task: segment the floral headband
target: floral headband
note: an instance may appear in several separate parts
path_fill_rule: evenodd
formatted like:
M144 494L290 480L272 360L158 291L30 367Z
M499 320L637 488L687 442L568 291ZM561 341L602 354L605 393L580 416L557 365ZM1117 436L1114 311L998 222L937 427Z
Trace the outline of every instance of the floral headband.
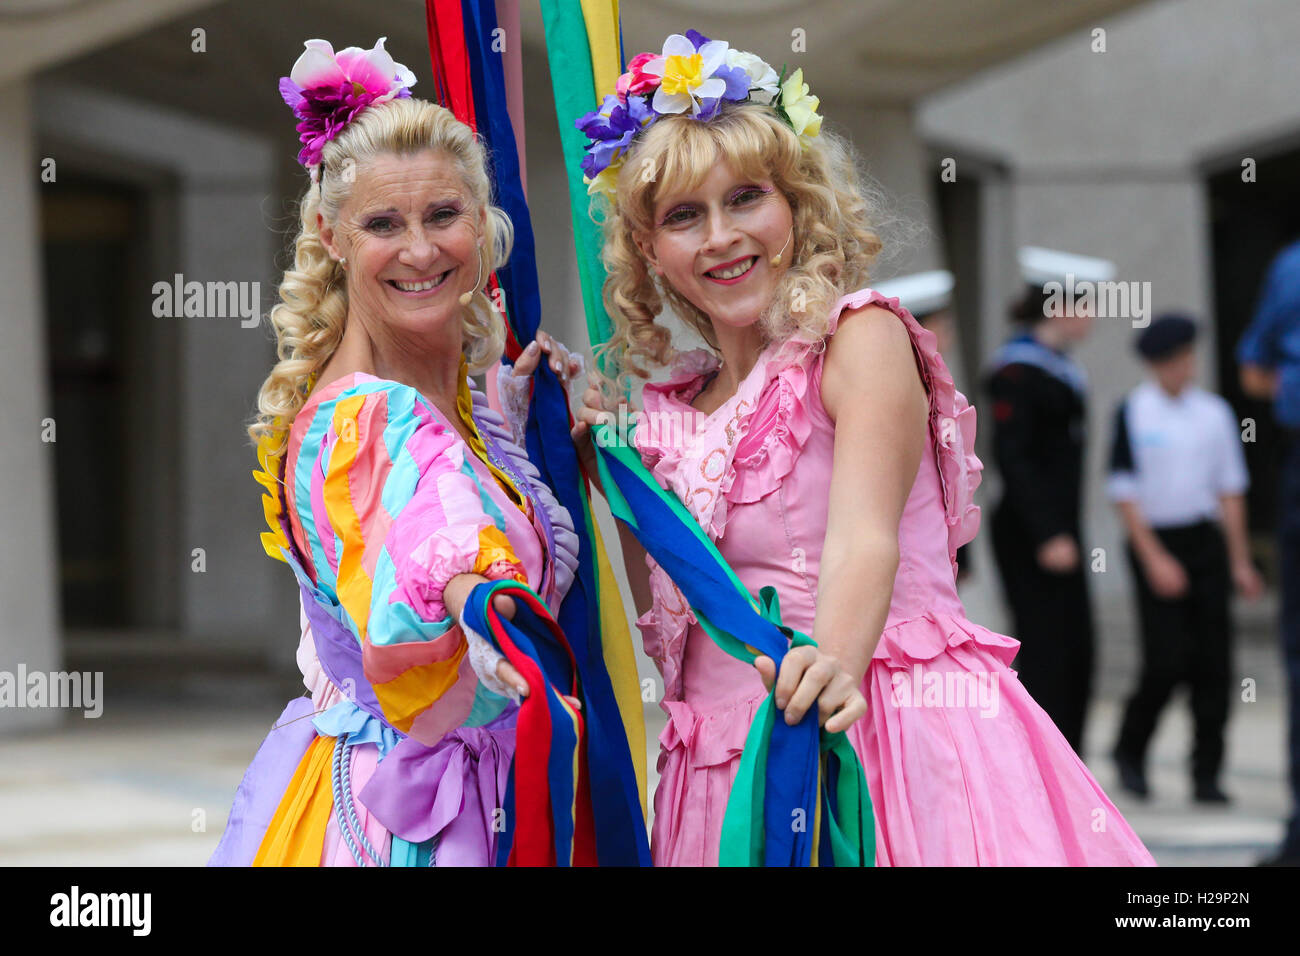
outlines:
M786 79L755 54L730 48L726 41L709 39L693 29L684 35L674 34L666 39L661 54L641 53L631 59L627 71L617 79L616 93L607 95L600 108L576 120L575 125L591 140L581 164L590 193L598 191L613 195L615 179L631 142L661 116L687 113L696 119L707 121L716 115L722 101L750 101L770 105L797 134L805 147L819 134L822 118L816 111L820 98L810 95L799 68Z
M374 104L411 96L409 89L416 81L414 74L402 64L398 64L384 48L386 37L381 37L371 51L350 47L335 53L330 43L319 39L305 41L306 50L295 63L289 76L280 78L279 91L300 121L296 126L303 146L298 156L299 162L309 169L313 182L318 182L324 145L335 138L364 109Z

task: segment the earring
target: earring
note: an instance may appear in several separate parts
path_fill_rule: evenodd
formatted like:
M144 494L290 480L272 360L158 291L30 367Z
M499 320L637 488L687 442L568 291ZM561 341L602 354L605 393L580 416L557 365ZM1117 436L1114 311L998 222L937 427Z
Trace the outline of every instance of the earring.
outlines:
M341 257L337 260L343 269L347 269L347 261L346 257Z
M461 294L458 298L459 303L463 306L469 305L472 300L482 278L482 257L481 248L478 251L478 273L473 288Z

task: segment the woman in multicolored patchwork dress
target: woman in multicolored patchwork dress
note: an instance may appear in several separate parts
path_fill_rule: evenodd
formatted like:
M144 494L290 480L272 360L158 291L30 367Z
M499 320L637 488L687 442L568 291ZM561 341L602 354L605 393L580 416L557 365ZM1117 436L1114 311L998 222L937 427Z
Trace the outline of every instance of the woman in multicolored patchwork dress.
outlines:
M520 700L528 685L486 642L464 632L458 617L470 590L482 581L510 578L526 583L555 611L574 577L577 541L571 520L468 376L495 364L504 344L504 322L484 292L484 278L506 261L511 247L511 222L491 201L483 145L446 108L409 97L413 77L382 49L335 51L315 39L280 89L298 116L312 182L301 205L301 230L272 315L280 358L259 393L259 417L250 430L259 447L269 531L264 537L268 553L289 563L299 582L303 612L299 661L310 695L289 703L246 773L211 865L489 865L494 862ZM541 333L514 369L528 375L546 352L564 379L572 372L564 349ZM501 611L512 614L513 602L498 595Z

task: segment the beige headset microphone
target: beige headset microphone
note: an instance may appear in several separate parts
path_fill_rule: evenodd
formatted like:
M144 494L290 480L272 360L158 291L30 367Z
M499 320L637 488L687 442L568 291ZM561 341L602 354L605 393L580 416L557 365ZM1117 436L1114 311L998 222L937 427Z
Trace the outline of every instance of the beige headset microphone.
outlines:
M793 235L793 228L792 228L788 237L781 250L774 256L770 259L770 263L773 267L780 265L783 260L783 255L791 240Z
M477 249L478 255L478 273L473 287L459 296L458 300L461 305L469 305L479 287L482 277L482 261L481 246Z

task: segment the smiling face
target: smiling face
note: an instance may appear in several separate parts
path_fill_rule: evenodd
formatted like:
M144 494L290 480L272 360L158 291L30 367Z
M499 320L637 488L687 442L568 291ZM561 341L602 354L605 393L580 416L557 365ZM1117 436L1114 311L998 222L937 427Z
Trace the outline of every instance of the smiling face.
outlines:
M377 334L393 337L428 334L451 323L458 327L463 307L458 297L482 282L479 259L484 213L477 207L452 158L434 149L412 154L384 154L357 168L353 189L340 209L336 224L321 223L321 239L332 256L346 259L349 317L357 318Z
M653 269L662 270L662 278L715 323L741 327L753 324L770 302L780 275L788 266L795 243L791 238L792 212L788 201L769 179L747 179L736 174L728 164L719 161L696 187L666 192L655 200L650 234L637 237L637 244ZM770 260L784 249L782 263L774 266Z

